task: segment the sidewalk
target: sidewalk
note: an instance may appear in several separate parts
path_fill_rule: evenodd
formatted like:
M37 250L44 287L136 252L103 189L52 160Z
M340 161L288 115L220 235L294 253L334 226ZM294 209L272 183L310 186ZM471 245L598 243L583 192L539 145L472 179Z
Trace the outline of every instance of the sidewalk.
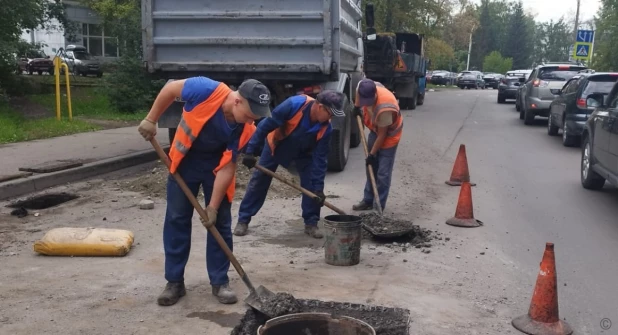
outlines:
M46 139L0 145L0 157L4 157L0 167L0 178L21 173L18 168L25 168L56 161L72 161L84 164L82 166L62 171L47 173L36 173L30 177L16 179L0 183L0 200L18 196L44 188L89 177L89 176L108 172L147 161L156 159L156 155L149 142L143 140L137 131L137 126L91 132ZM164 149L169 146L168 134L167 129L158 129L157 139ZM39 179L39 185L23 185L35 182ZM47 179L44 183L40 182L43 177Z

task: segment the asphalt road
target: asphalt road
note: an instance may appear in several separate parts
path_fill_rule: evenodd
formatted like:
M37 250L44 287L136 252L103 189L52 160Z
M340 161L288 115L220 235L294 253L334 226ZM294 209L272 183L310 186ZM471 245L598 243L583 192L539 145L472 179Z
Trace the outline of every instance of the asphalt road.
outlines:
M512 103L497 104L495 90L444 90L429 93L423 108L412 112L428 134L444 134L443 138L433 135L434 142L453 141L444 158L452 160L460 143L466 144L472 180L479 185L473 189L475 216L485 222L485 226L475 229L478 238L499 246L505 257L502 261L513 265L510 273L519 284L506 290L516 290L519 301L528 301L532 293L546 241L555 243L559 290L560 317L567 320L578 334L618 334L618 290L616 286L618 275L618 190L607 183L602 191L589 191L582 188L579 178L580 149L563 147L559 137L549 137L546 132L546 119L537 117L536 126L524 126ZM614 327L603 333L600 322L604 317L614 321ZM528 304L519 302L512 308L526 313Z

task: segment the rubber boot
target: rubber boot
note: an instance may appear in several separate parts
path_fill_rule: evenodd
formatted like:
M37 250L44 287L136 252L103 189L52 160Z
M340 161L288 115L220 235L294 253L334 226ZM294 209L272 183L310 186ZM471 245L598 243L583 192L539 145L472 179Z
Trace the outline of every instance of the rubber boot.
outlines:
M323 238L324 235L320 232L318 227L313 225L305 225L305 231L304 229L305 234L306 234L314 238L319 239Z
M183 282L178 283L174 283L168 282L164 290L159 296L157 301L159 305L164 306L170 306L176 304L180 298L186 295L186 291L185 286Z
M213 285L212 288L212 294L217 297L218 301L223 304L234 304L238 301L237 297L235 293L229 286L229 284L224 284L219 286Z
M243 236L247 235L248 231L248 224L238 222L236 226L234 231L234 235L239 236Z
M374 209L372 204L367 204L366 202L362 201L355 205L353 205L352 209L356 211L362 211Z

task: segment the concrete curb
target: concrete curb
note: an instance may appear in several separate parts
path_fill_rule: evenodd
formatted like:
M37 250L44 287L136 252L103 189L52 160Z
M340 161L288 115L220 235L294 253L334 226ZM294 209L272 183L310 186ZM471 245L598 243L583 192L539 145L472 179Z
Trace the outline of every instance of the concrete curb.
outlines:
M30 177L13 180L4 183L0 183L0 201L25 195L63 184L74 182L111 172L137 165L146 163L157 160L158 156L154 150L145 150L110 158L109 158L85 164L79 167L45 174L38 174ZM162 147L166 153L169 151L169 145Z

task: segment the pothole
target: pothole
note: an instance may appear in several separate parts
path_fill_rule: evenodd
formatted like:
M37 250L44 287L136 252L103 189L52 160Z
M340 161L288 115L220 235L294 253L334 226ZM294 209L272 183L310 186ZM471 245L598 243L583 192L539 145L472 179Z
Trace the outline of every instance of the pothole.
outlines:
M66 193L51 193L37 196L33 197L10 204L6 207L13 208L22 208L34 210L38 210L50 208L67 202L78 198L79 196L74 194Z
M338 302L328 302L316 300L307 300L297 299L301 306L301 313L326 313L336 317L339 316L348 316L363 321L371 326L375 329L377 335L409 335L410 311L406 309ZM232 331L231 335L256 335L258 327L265 324L268 318L262 314L250 308L245 314L238 325Z

